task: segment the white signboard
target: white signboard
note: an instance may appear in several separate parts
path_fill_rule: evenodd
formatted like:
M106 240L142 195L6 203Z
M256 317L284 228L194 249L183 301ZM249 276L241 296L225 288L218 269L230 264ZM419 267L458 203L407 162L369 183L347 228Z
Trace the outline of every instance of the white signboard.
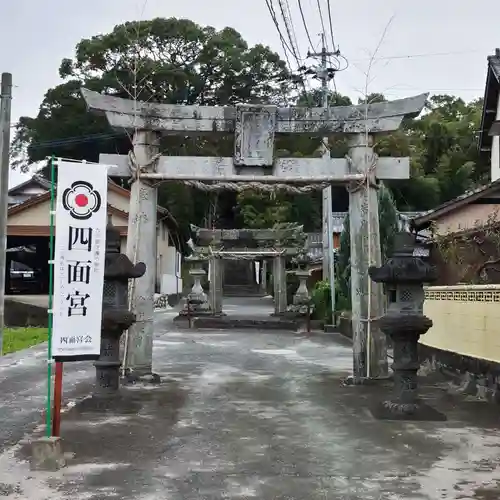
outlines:
M65 357L98 356L100 351L102 303L103 294L107 213L107 169L101 165L94 164L58 161L57 200L55 210L56 235L55 240L52 351L53 357Z

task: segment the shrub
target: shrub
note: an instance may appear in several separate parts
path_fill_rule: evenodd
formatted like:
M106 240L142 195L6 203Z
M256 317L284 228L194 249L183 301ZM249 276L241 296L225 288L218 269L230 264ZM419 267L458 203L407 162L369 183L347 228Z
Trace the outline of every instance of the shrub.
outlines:
M331 302L331 293L330 286L327 280L323 280L316 283L311 295L311 299L313 311L312 314L313 319L322 320L326 322L330 322L332 317Z

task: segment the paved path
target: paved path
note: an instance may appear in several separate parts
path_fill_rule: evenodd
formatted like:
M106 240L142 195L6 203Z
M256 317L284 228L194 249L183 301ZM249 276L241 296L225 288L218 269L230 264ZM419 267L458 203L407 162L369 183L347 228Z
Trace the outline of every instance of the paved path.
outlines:
M47 395L47 347L45 343L38 346L16 353L0 357L0 451L20 440L27 433L32 431L34 427L43 422ZM66 396L71 395L71 397L87 394L90 388L91 378L95 372L90 361L81 363L73 363L65 365L64 386Z
M8 299L23 303L37 306L41 307L48 308L49 302L49 295L24 295L18 294L20 295L8 295L4 298Z
M27 433L31 432L35 427L43 422L47 396L47 344L43 343L35 347L19 352L0 357L0 453L8 446L17 442ZM89 394L95 375L95 369L92 362L78 362L64 364L64 387L63 398L66 403ZM158 312L155 320L160 321L164 318L170 318L176 313L172 312Z
M46 360L47 352L47 347L45 343L38 346L16 353L0 357L0 453L8 446L17 442L27 433L31 432L36 426L43 422L47 395L47 364ZM64 401L70 401L89 393L95 372L92 362L65 363L64 380ZM247 299L229 298L224 300L227 311L230 315L243 310L245 314L267 314L272 311L272 300L269 306L269 299L253 298ZM15 295L8 298L24 302L47 307L48 301L48 296L40 295ZM157 321L175 316L175 311L158 312L155 317Z
M449 395L439 380L422 379L422 391L427 401L448 415L448 423L391 423L374 420L368 410L370 405L384 397L391 387L343 387L339 382L351 370L351 347L322 336L311 339L288 333L176 331L171 321L173 312L156 316L155 369L164 378L160 386L133 386L122 390L122 397L105 408L96 406L86 398L64 414L62 433L69 466L56 473L31 473L27 461L27 447L22 443L12 446L40 423L45 400L45 346L0 358L0 496L10 499L51 500L208 500L231 499L287 500L409 500L464 499L491 500L500 498L500 443L498 407ZM91 363L74 363L66 367L65 400L88 394L94 371ZM227 310L242 313L241 300L229 299ZM250 300L248 307L260 307Z
M251 317L255 319L269 318L274 311L273 297L267 296L265 297L247 297L243 298L235 297L223 297L223 312L231 316L240 316Z
M95 500L113 499L180 500L258 499L263 500L378 500L495 499L500 497L500 443L497 409L490 405L447 396L443 388L424 379L423 393L428 401L449 416L447 423L390 423L373 420L367 408L386 393L390 387L341 387L340 380L351 368L351 348L322 338L309 340L292 334L245 332L179 332L167 321L158 325L155 347L155 368L164 379L160 386L135 386L122 391L123 397L105 409L96 409L88 399L65 414L62 430L65 449L71 456L67 467L55 474L29 473L23 448L13 449L0 456L0 479L8 498Z

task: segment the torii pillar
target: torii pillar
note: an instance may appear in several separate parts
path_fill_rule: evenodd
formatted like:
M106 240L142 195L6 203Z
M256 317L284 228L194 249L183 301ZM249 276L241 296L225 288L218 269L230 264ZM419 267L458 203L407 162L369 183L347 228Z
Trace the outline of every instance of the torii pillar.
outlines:
M218 256L213 256L210 258L209 279L210 283L209 296L210 307L214 315L219 316L223 315L223 260ZM220 237L217 235L221 233L215 232L212 241L212 247L220 251L221 244Z
M127 255L133 263L142 262L146 263L146 273L132 284L130 296L131 310L136 317L136 322L128 330L127 346L124 363L130 377L135 380L141 379L158 382L160 378L152 372L153 339L154 331L153 319L154 311L154 294L156 278L157 254L157 245L150 243L156 242L157 226L157 189L150 181L144 180L136 173L131 189L127 243ZM159 135L156 131L139 130L134 133L133 149L139 172L156 172L156 162L152 160L159 150Z
M353 341L353 373L355 383L359 383L365 378L382 378L388 376L387 348L385 335L380 331L377 320L383 315L383 291L381 285L371 282L368 272L369 266L381 266L381 253L378 200L376 182L376 173L377 159L372 146L372 136L365 134L351 135L349 145L349 168L352 173L361 173L366 176L365 180L352 183L349 187L350 254L351 258L351 296L352 312L351 317Z
M274 299L275 310L274 315L279 316L285 314L287 309L287 291L285 259L285 255L278 255L273 258L273 277Z

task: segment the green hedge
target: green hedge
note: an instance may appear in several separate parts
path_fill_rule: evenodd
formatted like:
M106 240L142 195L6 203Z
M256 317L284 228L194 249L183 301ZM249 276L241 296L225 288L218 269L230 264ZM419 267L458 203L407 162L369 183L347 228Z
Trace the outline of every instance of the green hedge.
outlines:
M331 291L328 280L324 280L316 283L311 295L311 299L313 310L313 319L321 320L328 323L332 322ZM337 281L335 288L336 289L335 304L335 310L336 314L345 310L350 310L350 302L348 298L343 295L341 287Z

